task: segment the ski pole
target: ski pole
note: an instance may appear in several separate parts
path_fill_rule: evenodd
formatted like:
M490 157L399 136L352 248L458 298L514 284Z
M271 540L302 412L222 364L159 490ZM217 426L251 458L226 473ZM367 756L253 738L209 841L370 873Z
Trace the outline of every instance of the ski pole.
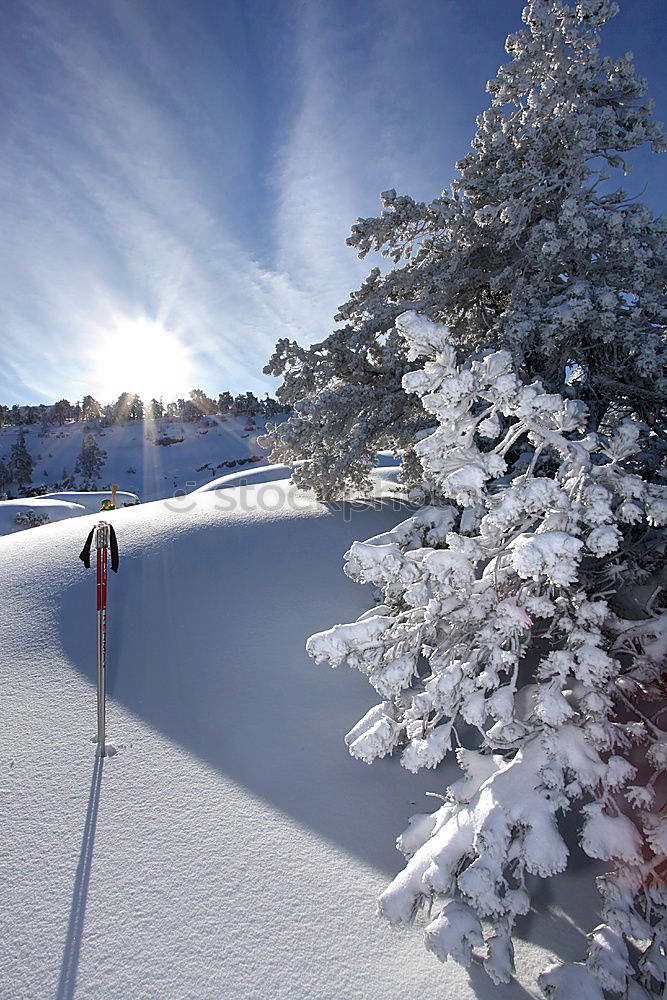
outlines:
M86 568L90 568L90 550L93 545L97 552L97 678L97 752L100 757L106 757L106 644L107 582L108 554L111 553L111 568L116 573L118 569L118 548L116 536L113 526L107 522L101 520L90 532L79 558L83 561Z
M95 534L95 541L97 552L97 732L98 756L106 757L106 706L105 702L106 696L105 684L106 678L106 620L107 598L107 561L109 542L109 525L105 522L100 522L97 526Z

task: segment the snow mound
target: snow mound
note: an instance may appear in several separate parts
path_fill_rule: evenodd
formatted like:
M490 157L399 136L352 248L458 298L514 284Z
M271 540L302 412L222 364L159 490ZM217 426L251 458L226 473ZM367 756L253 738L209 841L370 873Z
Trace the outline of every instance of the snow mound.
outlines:
M86 514L86 508L81 504L74 502L66 502L53 498L46 498L41 497L0 501L0 535L6 535L43 524L59 521L63 519Z
M370 471L370 477L372 485L372 497L377 499L394 497L398 499L405 499L406 495L405 488L398 483L398 479L401 469L400 465L382 465ZM369 499L362 490L349 492L345 499L362 501Z
M113 498L110 490L104 491L91 491L87 492L81 491L64 491L44 494L44 498L70 502L84 507L86 513L96 513L100 512L103 500ZM116 505L118 509L127 506L133 506L139 503L139 497L134 493L118 490L116 494Z
M291 494L307 495L293 484L291 480L292 469L286 465L275 464L229 474L218 478L192 491L189 495L215 492L235 487L243 488L266 485L266 493L272 492L276 483L281 483L281 493L285 498ZM394 497L401 500L405 500L405 491L397 482L400 471L400 465L382 465L370 472L372 487L370 495L362 491L353 491L345 495L344 500L365 502L374 499L380 500Z
M287 466L276 464L246 470L221 476L192 491L190 495L195 494L213 492L220 489L281 481L291 477L292 469Z

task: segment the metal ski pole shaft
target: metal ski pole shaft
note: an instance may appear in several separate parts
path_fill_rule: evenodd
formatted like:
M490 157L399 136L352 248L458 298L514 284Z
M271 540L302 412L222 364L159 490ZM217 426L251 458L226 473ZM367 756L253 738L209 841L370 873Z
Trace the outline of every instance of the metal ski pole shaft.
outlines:
M87 569L91 566L91 549L93 545L97 552L97 585L96 589L97 599L97 752L100 757L106 757L106 660L107 564L109 552L111 557L111 570L117 573L119 561L116 534L112 525L104 521L99 521L89 532L79 558Z
M100 522L96 527L95 538L97 553L97 734L98 754L101 758L106 756L106 708L105 704L106 656L106 619L107 597L107 560L109 540L109 528L106 522Z

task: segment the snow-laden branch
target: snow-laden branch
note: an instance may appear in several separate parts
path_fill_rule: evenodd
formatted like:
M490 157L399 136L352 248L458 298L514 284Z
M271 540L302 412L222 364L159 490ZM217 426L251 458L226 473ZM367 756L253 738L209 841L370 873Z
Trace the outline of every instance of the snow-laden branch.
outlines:
M308 650L317 661L349 665L363 672L383 699L346 737L351 754L367 763L398 750L407 769L434 768L451 750L455 730L479 735L457 754L466 776L448 790L447 802L430 818L421 818L398 840L410 860L380 899L380 911L392 922L411 920L424 902L442 901L442 909L426 928L426 945L441 958L453 957L467 965L480 948L492 979L506 982L512 970L512 927L530 905L525 875L548 876L566 868L568 852L558 827L561 814L579 810L583 851L617 866L607 879L606 900L615 899L620 886L632 885L623 913L606 902L606 923L596 930L587 965L571 972L581 980L588 972L606 989L617 989L633 972L626 957L627 921L638 920L645 909L641 892L650 883L654 910L667 904L654 884L667 833L652 811L656 781L642 795L638 766L627 758L628 748L639 741L645 766L655 772L664 766L666 737L642 702L659 685L667 644L667 612L630 622L612 610L614 591L644 577L667 519L667 488L648 482L634 471L644 432L637 421L623 420L607 435L587 433L585 405L521 378L508 351L488 351L460 360L447 328L411 312L397 318L411 360L423 363L403 380L437 422L415 445L425 470L449 504L423 509L388 533L351 546L344 569L353 579L379 587L383 602L352 624L337 625L308 639ZM647 944L637 958L644 982L654 982L659 964ZM651 925L650 942L661 940L662 924ZM561 981L550 973L544 988Z

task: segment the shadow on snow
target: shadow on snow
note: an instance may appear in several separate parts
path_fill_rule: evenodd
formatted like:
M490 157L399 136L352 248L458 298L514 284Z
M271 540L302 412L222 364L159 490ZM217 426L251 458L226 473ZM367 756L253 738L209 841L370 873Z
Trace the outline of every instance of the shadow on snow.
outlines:
M96 756L93 771L79 860L75 877L64 951L55 1000L72 1000L75 993L79 960L85 920L85 916L91 872L103 767L103 761Z
M438 804L425 791L443 792L459 771L454 761L433 772L408 773L395 759L378 761L370 767L350 757L342 737L378 699L363 676L346 668L336 671L313 664L303 649L307 635L342 621L352 621L372 604L371 594L342 575L342 556L353 540L386 530L406 515L386 508L368 519L359 511L274 521L206 523L124 557L122 535L119 530L121 561L119 576L110 574L107 688L109 699L116 699L167 736L240 785L369 865L392 876L402 864L393 842L415 812L431 812ZM71 662L95 684L95 583L90 573L63 595L63 621L86 621L78 631L65 630L60 639ZM529 914L517 927L520 935L570 956L582 957L585 944L575 924L591 925L590 899L581 902L580 912L565 914L547 931ZM535 886L541 909L561 900L556 881ZM109 734L122 741L109 703L107 713Z

